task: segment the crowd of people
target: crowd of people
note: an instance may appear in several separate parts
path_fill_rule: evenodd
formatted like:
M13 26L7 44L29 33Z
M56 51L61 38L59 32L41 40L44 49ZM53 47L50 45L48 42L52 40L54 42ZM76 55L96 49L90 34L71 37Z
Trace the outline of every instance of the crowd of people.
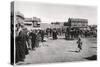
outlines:
M56 39L58 34L58 36L65 36L65 39L77 39L80 35L82 38L86 37L84 38L89 37L97 37L97 30L95 29L89 29L91 30L86 29L86 30L78 28L73 28L67 27L69 28L52 28L54 29L48 28L46 30L47 36L50 36L51 37L52 35L53 39Z
M65 38L68 39L74 39L79 37L80 36L84 38L85 37L97 37L97 30L82 30L79 28L67 28L65 34Z
M29 54L29 50L34 50L40 46L39 44L40 42L44 42L45 40L44 39L45 35L48 39L48 37L52 37L54 41L55 40L58 39L58 35L61 36L64 34L66 39L74 39L79 37L79 36L83 37L87 37L91 35L93 33L89 33L91 32L87 30L81 30L73 28L59 29L61 28L56 29L58 28L52 28L54 29L48 28L44 30L39 29L35 29L31 30L30 31L22 25L20 24L16 24L16 33L15 40L16 44L15 42L16 48L15 52L16 50L15 54L16 53L15 59L16 57L16 63L20 61L24 61L26 55Z
M53 40L55 40L59 38L58 36L65 36L65 39L75 39L77 38L78 40L77 42L79 50L79 53L81 49L82 51L82 43L80 38L79 37L79 36L84 37L97 37L97 30L92 28L91 30L82 30L79 28L70 28L70 26L67 28L47 28L43 30L41 29L33 29L29 30L23 25L24 23L24 19L25 19L22 15L21 17L19 13L17 16L16 14L16 19L15 34L16 32L15 39L15 46L14 44L15 48L15 63L18 63L20 61L24 61L25 57L25 56L29 54L29 50L31 50L35 51L36 49L36 48L40 47L40 43L39 45L40 42L45 42L45 39L43 38L48 37L46 38L52 37ZM14 31L14 24L12 23L13 26L11 30ZM14 40L13 36L14 37L13 35L14 33L11 35ZM14 22L14 21L15 20L11 21Z
M61 35L62 33L57 30L56 28L52 29L48 29L48 28L45 30L37 29L29 30L26 28L25 27L25 26L20 24L19 22L17 25L16 23L16 32L15 41L15 45L16 51L15 49L16 53L15 51L16 55L15 57L16 59L16 63L20 61L24 61L26 55L29 54L29 50L34 50L40 46L39 43L41 42L45 42L44 38L46 35L47 39L48 37L52 37L54 39L52 40L58 39L57 35Z
M47 36L48 37L52 37L53 39L57 39L58 37L56 36L60 36L64 35L65 32L63 28L46 28L48 29L44 30Z
M16 35L15 40L16 48L15 52L16 50L15 54L16 52L16 57L15 55L16 59L16 63L20 61L24 61L25 57L25 55L29 54L29 50L36 50L34 49L39 47L39 42L43 42L44 40L44 31L42 30L34 30L28 31L27 28L26 28L23 26L19 24L17 24L16 27L17 27L16 30Z

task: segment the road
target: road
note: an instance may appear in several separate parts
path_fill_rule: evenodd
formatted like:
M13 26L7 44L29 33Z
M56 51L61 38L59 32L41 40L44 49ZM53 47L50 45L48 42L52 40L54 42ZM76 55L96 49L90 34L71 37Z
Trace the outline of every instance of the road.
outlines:
M50 63L61 62L65 62L80 61L84 61L88 60L84 58L89 57L93 55L96 55L96 49L97 51L96 46L96 39L86 38L82 38L83 45L82 46L82 51L80 52L75 52L78 51L77 45L76 41L78 40L65 40L63 36L59 36L59 39L55 40L52 40L52 38L45 38L46 40L46 42L40 43L40 47L36 48L34 52L34 49L33 51L29 51L29 53L26 57L24 61L24 64L29 64L33 63L31 64L46 63Z

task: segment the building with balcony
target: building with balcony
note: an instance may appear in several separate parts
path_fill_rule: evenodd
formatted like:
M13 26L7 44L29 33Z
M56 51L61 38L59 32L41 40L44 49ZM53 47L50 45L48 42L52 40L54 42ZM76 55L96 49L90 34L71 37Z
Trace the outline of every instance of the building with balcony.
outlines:
M88 26L88 20L87 19L75 18L69 18L68 21L69 25L72 27L85 28Z
M25 27L30 30L36 28L40 28L40 22L41 22L40 18L34 17L32 18L25 18L24 23Z
M69 21L64 23L64 27L76 28L81 29L85 29L83 30L87 29L88 25L88 19L75 18L70 18L67 20Z

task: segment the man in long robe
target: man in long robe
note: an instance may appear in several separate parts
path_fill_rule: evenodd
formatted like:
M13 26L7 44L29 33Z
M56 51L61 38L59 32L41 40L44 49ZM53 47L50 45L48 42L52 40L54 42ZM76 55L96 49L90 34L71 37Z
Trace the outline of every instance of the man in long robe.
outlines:
M31 38L31 45L33 51L36 45L36 35L34 31L32 31L29 35Z

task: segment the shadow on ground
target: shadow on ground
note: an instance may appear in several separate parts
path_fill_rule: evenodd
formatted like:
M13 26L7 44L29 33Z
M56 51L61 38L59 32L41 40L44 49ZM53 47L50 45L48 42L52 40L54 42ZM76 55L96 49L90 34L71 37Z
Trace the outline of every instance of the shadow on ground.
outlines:
M86 57L83 59L92 60L97 60L97 55L92 55L94 56Z
M98 48L96 47L89 47L92 48Z
M60 38L58 39L70 40L76 40L74 39L70 39L64 38Z
M78 53L80 51L74 51L71 50L67 52L74 52Z

